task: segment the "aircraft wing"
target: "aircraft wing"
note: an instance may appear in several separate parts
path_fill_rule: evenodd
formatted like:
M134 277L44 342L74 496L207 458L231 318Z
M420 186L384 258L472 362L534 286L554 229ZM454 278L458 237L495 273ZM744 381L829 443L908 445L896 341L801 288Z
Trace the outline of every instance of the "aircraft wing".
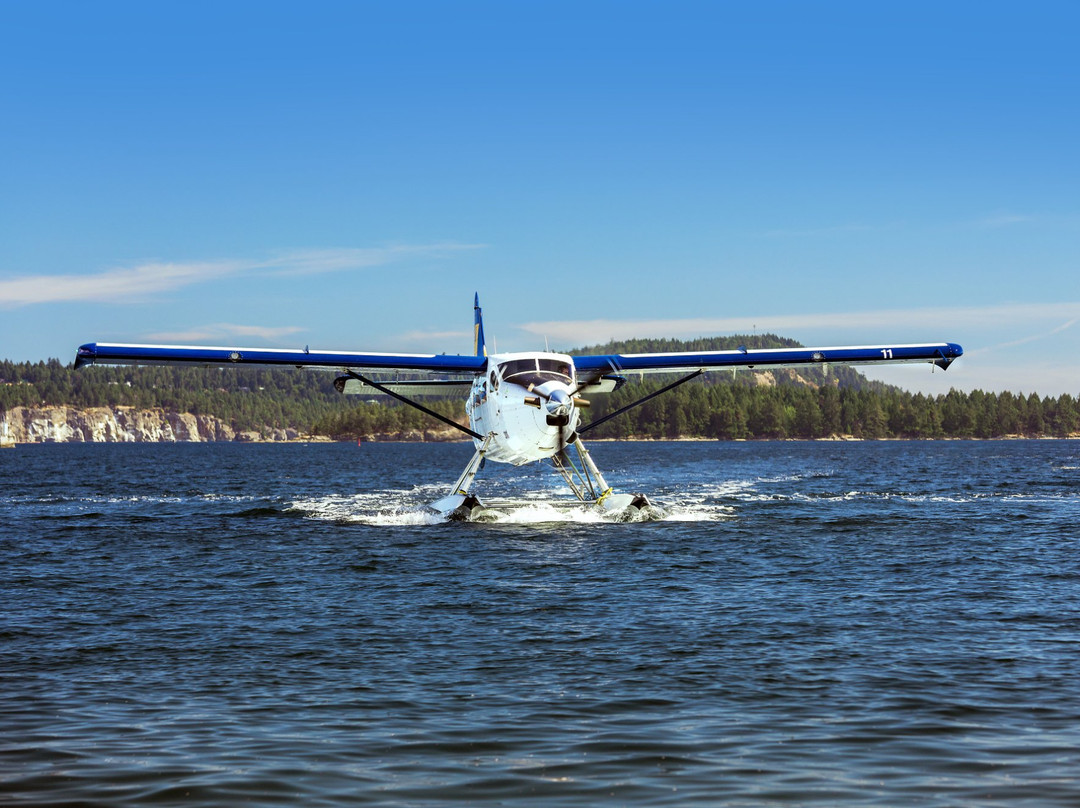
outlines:
M964 353L962 347L954 343L930 343L913 345L843 346L837 347L763 349L741 349L723 351L622 354L575 356L574 362L578 372L608 372L656 373L700 369L766 369L813 365L871 365L926 362L945 369Z
M230 366L271 366L304 369L360 369L444 373L482 373L488 360L484 356L431 354L368 353L229 347L175 346L104 343L89 343L79 347L75 363L76 368L94 364L111 365L135 365L178 364L199 367Z

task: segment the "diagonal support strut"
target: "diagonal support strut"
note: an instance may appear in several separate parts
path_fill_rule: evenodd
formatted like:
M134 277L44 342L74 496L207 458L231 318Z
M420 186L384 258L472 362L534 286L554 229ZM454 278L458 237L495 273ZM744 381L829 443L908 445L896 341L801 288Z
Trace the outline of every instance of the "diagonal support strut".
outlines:
M605 422L678 386L691 380L704 373L705 369L700 369L636 401L585 425L577 429L578 434L584 433Z
M478 440L483 440L484 436L410 399L397 393L386 387L351 370L345 370L348 375L404 403L417 409L434 418L465 433Z

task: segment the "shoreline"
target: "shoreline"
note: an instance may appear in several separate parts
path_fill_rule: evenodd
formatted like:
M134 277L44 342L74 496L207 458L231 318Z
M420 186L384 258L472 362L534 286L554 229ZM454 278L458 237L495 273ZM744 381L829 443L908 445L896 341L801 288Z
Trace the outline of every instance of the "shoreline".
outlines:
M31 408L15 407L0 414L0 449L47 443L351 443L469 443L471 439L448 427L377 432L340 438L303 432L299 429L263 426L250 429L234 429L232 424L212 415L174 412L156 408L142 410L129 407L74 408L66 406ZM967 436L906 437L898 436L874 438L843 434L817 438L783 437L722 438L697 435L684 435L672 438L635 435L618 438L590 438L589 443L612 442L810 442L1006 440L1080 440L1080 430L1066 435L1027 435L1016 433L989 437Z
M393 444L397 443L420 444L469 443L469 438L427 439L419 438L362 437L358 439L336 439L320 435L312 435L278 440L246 437L238 439L214 440L123 440L97 441L75 440L46 440L3 442L0 449L12 449L22 446L67 445L197 444L300 445L323 444ZM1067 436L1034 436L1012 435L985 438L977 437L945 437L931 438L909 437L864 438L852 436L836 436L821 438L751 438L731 439L685 436L674 438L658 438L638 437L589 439L588 443L703 443L707 442L726 443L849 443L872 442L950 442L1033 441L1059 441L1080 440L1080 434L1071 434Z

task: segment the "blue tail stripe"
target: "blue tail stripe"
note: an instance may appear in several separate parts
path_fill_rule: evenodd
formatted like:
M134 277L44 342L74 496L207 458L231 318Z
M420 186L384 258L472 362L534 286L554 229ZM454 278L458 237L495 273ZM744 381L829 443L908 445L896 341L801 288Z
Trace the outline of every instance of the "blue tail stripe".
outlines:
M484 336L482 317L482 312L479 304L478 293L475 293L474 300L474 356L487 356L486 346Z

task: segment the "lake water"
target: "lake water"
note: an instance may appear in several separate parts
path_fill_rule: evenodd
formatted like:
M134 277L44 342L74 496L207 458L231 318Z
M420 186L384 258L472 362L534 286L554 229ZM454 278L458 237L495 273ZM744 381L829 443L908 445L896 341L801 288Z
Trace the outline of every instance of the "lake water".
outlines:
M617 489L646 492L666 505L666 519L627 524L551 509L542 500L566 493L549 468L487 466L476 489L481 496L533 492L536 500L486 524L438 523L418 507L444 494L470 456L469 445L42 445L0 451L0 803L22 806L263 805L634 805L1080 805L1080 442L846 443L595 443L593 456Z

